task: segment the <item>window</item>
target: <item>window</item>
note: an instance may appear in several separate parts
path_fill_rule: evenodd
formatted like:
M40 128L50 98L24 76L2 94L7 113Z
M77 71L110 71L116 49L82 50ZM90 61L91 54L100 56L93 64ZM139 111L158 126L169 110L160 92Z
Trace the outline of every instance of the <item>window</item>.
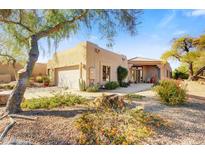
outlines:
M49 68L47 74L48 72L48 76L52 75L51 74L50 70L51 71Z
M103 66L103 81L110 81L110 70L111 70L110 66Z

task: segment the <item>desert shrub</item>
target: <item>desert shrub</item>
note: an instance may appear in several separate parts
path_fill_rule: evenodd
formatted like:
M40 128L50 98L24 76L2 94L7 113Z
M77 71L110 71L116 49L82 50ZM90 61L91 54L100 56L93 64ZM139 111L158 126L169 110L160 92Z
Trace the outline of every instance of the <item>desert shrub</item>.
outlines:
M21 104L21 108L34 109L39 109L43 108L46 109L58 107L63 106L69 106L77 104L81 104L86 101L86 99L80 96L68 93L59 93L51 97L44 97L28 99L24 100Z
M164 80L160 81L159 85L155 86L154 89L160 97L164 104L165 103L167 105L178 105L183 104L186 100L186 90L185 88L181 83L174 80Z
M130 86L130 83L128 82L122 82L120 86L121 87L126 87Z
M146 96L144 96L132 93L129 94L125 95L124 98L130 101L140 100Z
M115 81L109 81L111 82L107 82L105 85L105 89L110 90L111 90L115 89L119 87L119 83Z
M41 76L36 76L35 81L39 83L43 83L43 77Z
M43 83L50 83L50 79L49 76L43 76L42 79L43 79Z
M154 132L155 128L165 126L166 123L160 117L153 115L150 113L146 113L142 110L135 109L133 110L126 110L128 111L122 113L112 112L106 112L86 113L81 116L75 120L74 125L76 129L77 129L79 134L75 136L77 136L76 140L77 144L83 144L102 145L106 144L107 145L112 144L116 145L127 144L139 144L141 141L155 133Z
M86 88L86 92L98 92L100 87L100 86L96 84L94 85L90 85L90 86Z
M79 79L79 87L80 91L85 91L86 89L86 85L84 80L83 79Z
M159 85L159 81L158 81L154 83L153 83L152 87L154 87L158 85Z
M120 86L122 86L123 82L123 80L127 77L128 73L128 70L125 68L121 66L120 65L117 69L117 78ZM124 85L125 85L125 84L124 83Z

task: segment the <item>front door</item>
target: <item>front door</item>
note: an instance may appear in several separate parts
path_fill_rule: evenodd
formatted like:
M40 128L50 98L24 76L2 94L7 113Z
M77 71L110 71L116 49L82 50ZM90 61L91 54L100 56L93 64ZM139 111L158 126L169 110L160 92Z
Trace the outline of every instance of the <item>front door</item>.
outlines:
M136 82L139 83L141 82L141 70L136 70Z
M143 72L142 67L134 67L132 71L133 71L132 76L132 81L136 83L141 83L143 78L143 76L142 78Z

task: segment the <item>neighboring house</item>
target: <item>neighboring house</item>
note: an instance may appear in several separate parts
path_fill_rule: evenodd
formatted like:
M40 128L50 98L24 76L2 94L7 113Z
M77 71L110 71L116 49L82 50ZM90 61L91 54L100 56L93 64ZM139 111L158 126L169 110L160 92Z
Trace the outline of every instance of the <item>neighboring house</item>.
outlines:
M8 83L12 81L15 81L15 73L13 67L9 64L4 64L0 63L0 83ZM35 77L39 75L45 76L46 75L47 65L48 64L42 63L36 63L33 70L32 77ZM21 69L23 69L23 66L17 63L15 67L16 67L16 72L20 70Z
M8 83L12 81L15 81L15 71L12 66L11 64L4 64L0 62L0 83ZM22 67L20 64L16 64L16 71L20 70Z
M136 83L145 82L149 82L153 83L158 81L162 79L171 78L172 70L169 64L170 63L164 63L164 62L160 60L144 58L140 57L136 57L129 60L128 59L129 71L129 80Z
M117 67L120 65L128 69L128 62L126 56L115 53L102 48L95 44L86 41L79 44L74 48L63 52L56 52L52 59L48 61L47 70L48 68L48 73L51 78L53 84L62 87L67 87L73 89L79 89L79 79L84 80L86 86L93 84L103 84L109 81L117 81Z

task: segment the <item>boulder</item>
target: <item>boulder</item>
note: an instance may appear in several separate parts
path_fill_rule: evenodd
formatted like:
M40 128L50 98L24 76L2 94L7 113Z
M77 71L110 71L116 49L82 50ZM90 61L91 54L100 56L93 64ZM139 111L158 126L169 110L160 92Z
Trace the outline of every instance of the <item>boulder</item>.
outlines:
M113 95L104 95L100 97L97 97L94 101L94 102L97 106L98 107L108 108L116 110L119 110L117 109L122 110L124 107L125 109L125 104L124 99L123 97L116 94L111 94Z

